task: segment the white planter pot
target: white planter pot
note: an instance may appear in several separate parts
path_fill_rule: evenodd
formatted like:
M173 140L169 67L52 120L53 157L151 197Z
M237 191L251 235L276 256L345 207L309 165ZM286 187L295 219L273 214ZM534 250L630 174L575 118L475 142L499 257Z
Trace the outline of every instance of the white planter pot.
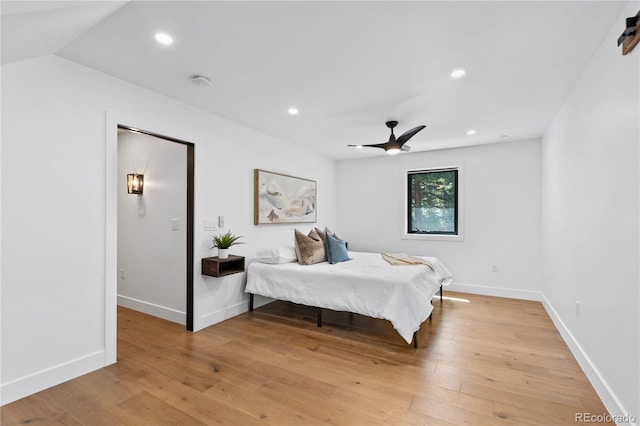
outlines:
M218 258L223 259L227 259L229 254L229 249L220 249L219 247L218 252Z

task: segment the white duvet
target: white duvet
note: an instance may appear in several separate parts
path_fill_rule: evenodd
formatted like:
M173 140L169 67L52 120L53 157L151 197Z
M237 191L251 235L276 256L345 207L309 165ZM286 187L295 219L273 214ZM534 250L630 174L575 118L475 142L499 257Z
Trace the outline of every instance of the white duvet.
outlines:
M421 323L428 318L433 308L431 302L432 297L439 289L441 285L447 285L451 280L451 274L438 259L431 257L423 257L434 265L434 272L427 265L409 265L393 266L386 262L379 253L349 252L353 260L332 265L327 262L311 265L301 265L297 263L269 264L254 262L249 265L246 292L305 305L361 314L371 317L389 320L397 331L410 344L414 333L419 329Z

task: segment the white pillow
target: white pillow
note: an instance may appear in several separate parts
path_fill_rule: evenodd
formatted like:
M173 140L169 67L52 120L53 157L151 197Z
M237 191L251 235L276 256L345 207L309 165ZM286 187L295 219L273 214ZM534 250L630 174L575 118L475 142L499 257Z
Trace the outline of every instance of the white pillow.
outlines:
M256 254L255 259L260 262L265 263L272 264L276 264L296 262L297 258L295 248L287 245L288 246L281 246L259 250Z

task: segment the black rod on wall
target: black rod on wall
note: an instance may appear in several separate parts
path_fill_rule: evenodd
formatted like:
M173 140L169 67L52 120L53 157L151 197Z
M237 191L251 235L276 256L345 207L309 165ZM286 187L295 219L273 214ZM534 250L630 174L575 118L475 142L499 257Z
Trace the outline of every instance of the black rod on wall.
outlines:
M187 280L186 327L188 331L193 331L194 314L193 310L194 306L194 276L193 272L194 260L194 222L195 198L194 194L195 168L195 145L191 143L187 143L187 266Z

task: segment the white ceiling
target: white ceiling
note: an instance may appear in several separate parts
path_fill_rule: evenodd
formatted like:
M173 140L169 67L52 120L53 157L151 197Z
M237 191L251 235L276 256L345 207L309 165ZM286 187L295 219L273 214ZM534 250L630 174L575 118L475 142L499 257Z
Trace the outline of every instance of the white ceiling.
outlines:
M475 1L299 2L137 1L123 2L67 1L21 2L2 1L2 64L53 53L282 139L300 144L338 160L384 154L381 149L351 149L345 145L386 142L389 133L383 122L392 119L399 121L396 135L420 124L428 125L409 142L411 152L539 137L598 47L603 43L610 28L618 22L622 31L625 22L618 17L627 2L601 1ZM192 74L203 74L213 81L212 87L198 88L188 80ZM155 31L169 32L176 42L170 47L155 43ZM463 66L468 74L458 81L449 77L451 70ZM301 112L293 117L287 114L289 106L296 106ZM465 134L471 127L478 132L472 136Z

